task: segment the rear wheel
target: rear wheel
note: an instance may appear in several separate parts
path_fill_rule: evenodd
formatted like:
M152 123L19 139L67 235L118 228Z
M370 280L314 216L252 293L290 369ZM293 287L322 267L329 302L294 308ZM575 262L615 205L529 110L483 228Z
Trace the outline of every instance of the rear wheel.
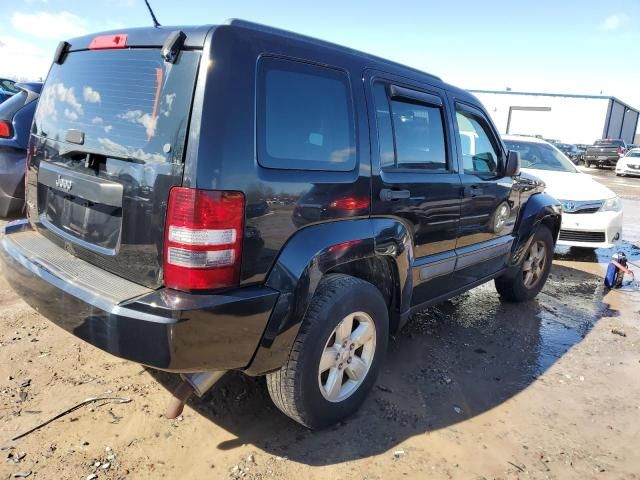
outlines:
M388 314L386 302L377 288L363 280L340 273L326 276L320 283L304 319L287 363L279 370L267 375L267 384L270 395L276 406L284 413L296 421L310 428L322 428L341 420L356 411L366 397L374 382L387 347L388 337Z
M540 225L532 240L523 262L516 270L496 279L495 284L498 293L507 300L517 302L523 302L533 299L541 290L546 282L551 268L554 246L552 233L546 225Z

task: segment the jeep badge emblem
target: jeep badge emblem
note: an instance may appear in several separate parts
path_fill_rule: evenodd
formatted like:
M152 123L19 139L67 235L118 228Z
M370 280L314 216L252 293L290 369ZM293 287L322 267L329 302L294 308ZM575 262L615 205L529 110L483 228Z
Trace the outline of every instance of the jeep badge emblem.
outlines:
M73 184L73 180L63 178L60 174L58 176L55 183L56 187L67 192L71 190Z

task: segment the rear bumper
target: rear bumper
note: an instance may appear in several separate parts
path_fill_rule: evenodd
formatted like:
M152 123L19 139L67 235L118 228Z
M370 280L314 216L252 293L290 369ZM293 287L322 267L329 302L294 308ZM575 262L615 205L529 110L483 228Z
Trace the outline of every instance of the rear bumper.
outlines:
M620 157L616 155L615 157L608 157L603 159L598 156L588 156L584 155L584 163L593 163L610 166L615 166L618 161Z
M0 258L5 276L12 287L26 302L49 320L83 340L115 356L167 371L184 372L215 370L242 369L249 364L257 348L278 296L275 290L264 287L249 287L214 295L192 294L167 289L149 290L137 297L117 302L60 273L55 265L48 265L39 257L34 259L21 245L17 237L28 229L24 221L7 224L5 235L0 241ZM113 282L127 281L114 275Z

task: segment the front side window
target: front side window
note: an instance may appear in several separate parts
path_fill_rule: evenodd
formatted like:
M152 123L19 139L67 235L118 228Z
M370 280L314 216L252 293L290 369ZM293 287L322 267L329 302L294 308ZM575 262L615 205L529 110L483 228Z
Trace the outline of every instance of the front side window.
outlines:
M490 134L483 121L475 115L464 110L457 110L456 116L462 152L463 166L465 173L476 174L496 174L498 171L498 161L499 157L496 149L490 139Z
M343 71L296 61L268 57L262 60L259 69L257 113L258 161L263 167L287 169L349 171L354 169L356 164L356 144L353 108L348 77Z

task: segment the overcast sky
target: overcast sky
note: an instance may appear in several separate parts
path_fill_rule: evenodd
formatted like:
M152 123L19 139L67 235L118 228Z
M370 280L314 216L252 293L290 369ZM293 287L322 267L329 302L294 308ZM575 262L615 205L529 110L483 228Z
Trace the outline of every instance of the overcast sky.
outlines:
M490 89L560 93L613 95L640 109L640 0L539 0L535 2L458 0L448 1L371 1L325 0L318 2L263 0L223 2L212 0L150 0L161 24L219 23L230 17L243 18L317 37L379 55L438 75L448 82L464 88ZM58 41L86 33L152 24L142 0L13 0L3 2L0 24L0 75L34 78L45 76Z

